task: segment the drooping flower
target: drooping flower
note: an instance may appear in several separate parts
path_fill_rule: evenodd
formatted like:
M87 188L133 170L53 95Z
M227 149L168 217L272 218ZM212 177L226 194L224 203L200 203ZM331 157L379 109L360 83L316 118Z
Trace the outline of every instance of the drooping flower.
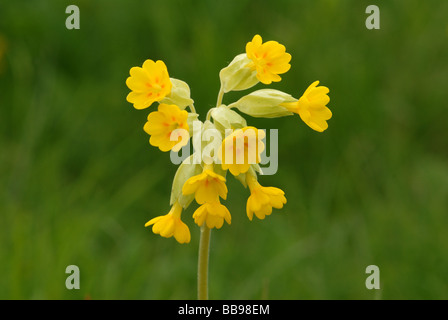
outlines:
M262 140L265 136L265 132L254 127L244 127L244 128L236 130L226 137L223 141L220 149L218 155L223 170L229 170L234 176L247 172L252 164L258 164L261 160L261 156L260 156L264 149L264 144Z
M198 204L211 203L219 202L219 197L226 199L228 190L226 184L225 185L226 180L224 177L214 172L211 165L209 166L206 165L202 173L194 176L188 179L183 186L182 191L183 195L193 194L194 192L196 201Z
M308 87L302 96L298 101L280 104L290 111L298 114L305 123L311 128L316 131L322 132L328 128L327 120L328 120L332 117L332 113L328 107L325 106L330 102L330 97L328 96L329 90L326 86L318 86L319 81L315 81Z
M170 105L161 103L158 108L158 111L151 112L148 116L146 124L144 126L144 131L151 135L149 142L153 146L159 147L160 150L165 152L171 150L178 152L182 146L187 145L189 135L188 133L189 127L187 123L188 113L187 111L181 109L175 105Z
M203 204L194 212L193 217L195 222L198 226L202 226L205 221L205 225L209 228L217 228L217 229L221 228L225 220L229 224L231 224L231 216L229 210L223 205L219 201L207 202Z
M269 84L274 81L277 82L281 80L280 74L286 73L290 69L291 65L289 63L291 59L291 55L285 51L287 49L276 41L268 41L262 44L262 37L258 34L253 37L252 41L247 43L246 48L246 52L247 56L252 62L246 66L256 71L258 80L265 84Z
M188 226L181 220L182 206L177 202L175 202L168 214L161 216L156 217L147 222L144 227L147 227L153 224L152 230L155 234L159 234L163 237L168 238L173 236L180 243L190 243L191 235Z
M127 77L126 84L131 91L127 96L127 101L133 104L136 109L144 109L150 106L153 102L162 100L170 93L172 86L166 65L163 61L159 60L155 62L149 59L144 62L142 67L132 67L130 70L130 77Z
M248 218L252 221L254 213L259 219L264 219L266 215L270 215L272 212L272 208L281 209L287 201L283 191L281 189L274 187L265 187L261 186L257 180L256 176L247 173L246 177L246 181L249 187L251 194L247 200L246 211Z

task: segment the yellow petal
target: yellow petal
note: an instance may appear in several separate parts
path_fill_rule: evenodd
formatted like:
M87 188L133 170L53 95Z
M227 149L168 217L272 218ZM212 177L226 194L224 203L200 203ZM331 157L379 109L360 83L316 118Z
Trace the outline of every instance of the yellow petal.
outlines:
M137 92L143 92L147 90L147 85L146 87L145 81L138 80L137 78L133 77L128 77L126 81L126 84L130 90Z
M153 99L149 99L145 93L130 92L127 96L127 98L126 98L128 102L133 103L135 108L140 110L149 107L154 101Z
M147 227L151 225L156 223L158 221L163 218L163 216L159 216L157 217L156 217L148 221L145 225L145 227Z
M218 197L218 194L215 189L211 187L207 187L204 185L200 185L196 191L195 196L196 201L198 204L209 203L216 201L217 201Z
M160 234L161 230L164 229L169 219L169 217L167 220L167 215L166 215L161 218L163 219L161 219L154 224L152 229L153 233L158 234Z
M174 232L174 238L180 243L189 243L191 239L191 235L189 229L187 225L181 221L179 221Z
M145 72L147 74L154 74L152 73L156 72L156 64L153 60L149 59L145 60L142 66L142 68Z
M138 82L145 83L150 80L146 71L139 67L132 67L130 70L130 74L133 79Z
M193 217L195 222L198 226L202 226L205 220L206 216L206 204L203 204L194 212Z
M160 229L160 235L163 237L169 238L170 237L173 235L175 227L175 222L171 216L170 218L168 218L166 222Z
M272 207L268 205L263 205L260 210L254 211L255 215L261 220L265 219L266 214L267 215L270 215L272 212Z

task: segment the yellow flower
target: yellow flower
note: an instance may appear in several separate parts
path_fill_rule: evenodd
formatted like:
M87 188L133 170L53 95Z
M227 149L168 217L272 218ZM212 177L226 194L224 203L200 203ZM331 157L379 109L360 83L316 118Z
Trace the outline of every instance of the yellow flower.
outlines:
M223 205L219 201L211 202L212 203L207 202L203 204L197 209L193 215L194 220L197 225L201 226L205 223L208 228L217 228L217 229L221 228L225 220L229 225L231 222L231 216L229 210Z
M229 169L232 174L236 176L249 170L251 164L259 164L261 160L260 154L264 151L264 144L262 140L265 136L265 132L254 127L244 127L244 128L235 130L235 131L224 139L218 154L223 171Z
M276 41L270 41L263 43L261 36L257 34L253 38L251 42L247 43L246 50L247 57L253 61L246 66L257 71L257 77L263 84L269 84L274 81L277 82L281 80L280 74L286 73L290 69L291 65L289 63L291 59L291 55L285 51L287 49Z
M160 101L170 93L172 86L165 63L163 61L159 60L155 62L153 60L148 59L143 64L142 68L138 67L132 67L130 70L130 77L127 77L126 84L131 91L127 96L127 101L133 104L136 109L144 109L150 106L154 101Z
M210 166L205 165L203 172L188 179L183 186L182 191L183 195L193 194L194 192L196 201L199 204L218 202L220 197L226 199L228 190L226 184L225 185L226 180L224 177L214 172L213 172L211 164Z
M291 111L298 114L301 118L308 126L317 131L322 132L328 128L327 120L328 120L332 117L332 113L328 107L326 107L330 100L328 95L329 89L324 86L317 87L320 81L314 81L307 89L299 100L295 102L284 103L280 105Z
M157 111L152 112L148 115L146 124L144 126L144 131L151 135L149 142L153 146L158 147L162 151L167 151L172 150L177 152L182 147L187 144L189 135L188 133L189 127L187 123L188 113L187 111L181 109L175 105L160 104Z
M155 234L159 234L163 237L168 238L173 236L180 243L189 243L191 238L189 229L187 225L181 221L182 206L176 202L172 207L168 214L161 216L156 217L147 222L144 227L147 227L153 224L152 230Z
M273 207L280 210L287 201L283 191L281 189L273 187L264 187L259 184L256 177L250 174L247 174L246 179L248 185L251 193L247 201L246 210L248 218L252 221L254 213L259 219L264 219L266 215L271 215Z

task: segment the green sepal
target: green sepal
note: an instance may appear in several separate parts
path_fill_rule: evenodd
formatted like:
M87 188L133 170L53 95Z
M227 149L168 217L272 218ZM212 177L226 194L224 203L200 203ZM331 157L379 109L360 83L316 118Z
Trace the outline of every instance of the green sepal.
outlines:
M293 115L294 114L280 104L297 101L298 100L288 94L278 90L272 89L262 89L253 92L241 98L237 101L229 105L229 108L235 108L244 113L254 117L269 118L273 118Z
M190 157L186 158L178 168L174 177L172 187L171 195L170 200L170 204L173 205L177 201L183 208L187 208L194 199L194 194L186 195L182 195L182 188L186 181L193 176L200 174L202 172L202 168L200 164L192 164L193 156L192 154Z
M190 98L190 89L187 83L181 80L173 78L170 78L172 85L170 94L160 101L160 103L171 104L177 105L180 109L184 109L195 102Z
M247 89L252 87L258 83L259 81L256 75L256 71L249 68L246 66L252 62L245 53L238 55L231 61L229 65L221 70L219 74L221 82L222 90L226 93L230 91L238 91Z

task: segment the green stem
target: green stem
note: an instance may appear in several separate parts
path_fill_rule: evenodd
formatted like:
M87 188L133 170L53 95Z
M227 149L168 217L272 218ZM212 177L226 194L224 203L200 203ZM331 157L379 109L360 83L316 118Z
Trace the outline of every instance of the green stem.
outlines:
M209 257L210 239L211 229L204 224L201 228L200 240L199 244L198 267L198 300L208 300L208 271Z
M195 108L193 104L189 105L189 107L192 113L196 113L196 112Z
M224 92L222 88L223 87L221 87L219 92L217 102L216 107L219 107L222 103L223 98L224 94Z
M211 118L211 114L212 110L218 107L222 104L223 96L224 96L224 92L221 85L221 87L220 90L218 94L217 103L215 108L211 108L208 112L206 116L206 120L210 120Z
M207 112L206 119L206 120L210 120L211 118L211 113L213 109L214 109L216 108L212 108Z

